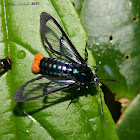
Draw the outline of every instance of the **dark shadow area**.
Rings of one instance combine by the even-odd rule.
[[[74,96],[74,101],[73,99],[72,104],[77,102],[80,96],[87,96],[89,94],[93,96],[98,93],[98,92],[95,87],[91,84],[89,84],[89,89],[86,89],[84,85],[81,85],[80,87],[80,91],[76,89],[78,88],[76,87],[74,87],[69,89],[63,90],[67,93],[64,95],[59,95],[57,98],[56,96],[50,97],[52,95],[45,96],[45,97],[30,101],[24,102],[18,102],[15,107],[14,112],[15,115],[18,116],[23,116],[32,115],[36,113],[52,106],[68,100],[71,100]],[[57,93],[51,93],[57,95],[60,93],[55,92]],[[67,110],[67,105],[66,108]]]
[[[102,83],[102,87],[101,87],[103,91],[104,95],[105,102],[108,107],[115,122],[116,123],[120,117],[121,113],[121,103],[117,101],[115,101],[115,94],[112,93],[107,87],[108,86],[106,86],[103,84]]]

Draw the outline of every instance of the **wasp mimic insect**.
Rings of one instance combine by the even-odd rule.
[[[88,83],[95,84],[98,88],[100,95],[102,110],[103,118],[104,116],[103,109],[103,105],[101,93],[99,86],[100,80],[104,80],[105,79],[98,79],[97,75],[96,75],[91,71],[96,70],[98,69],[96,68],[91,69],[86,63],[88,59],[88,53],[85,47],[86,57],[87,55],[86,59],[83,59],[74,46],[71,42],[66,34],[58,23],[50,14],[43,12],[42,11],[40,18],[40,23],[42,36],[46,44],[46,48],[50,50],[51,52],[64,57],[66,60],[55,58],[48,58],[44,57],[41,53],[35,55],[34,61],[32,64],[32,70],[35,74],[36,73],[40,72],[46,74],[41,76],[40,76],[31,80],[27,82],[18,89],[14,95],[13,98],[15,101],[22,102],[33,100],[41,97],[46,96],[57,91],[63,90],[69,88],[82,85],[86,85]],[[72,102],[74,98],[73,97],[67,108],[69,107],[69,106]],[[105,80],[111,81],[116,81],[114,80],[107,79]]]

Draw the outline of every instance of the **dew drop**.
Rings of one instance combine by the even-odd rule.
[[[99,50],[97,49],[93,50],[96,52]]]
[[[106,52],[104,51],[106,50],[102,50],[102,53]]]
[[[24,50],[20,50],[17,54],[17,56],[20,60],[21,59],[25,58],[26,54]]]
[[[128,7],[131,7],[132,3],[129,1],[126,3]]]
[[[100,54],[97,55],[100,56]]]
[[[100,64],[103,62],[99,61],[99,65]]]
[[[96,44],[97,45],[99,45],[98,41]]]

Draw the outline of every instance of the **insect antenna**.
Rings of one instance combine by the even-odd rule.
[[[98,80],[110,81],[116,82],[119,83],[118,81],[110,79],[100,79]]]
[[[102,98],[101,92],[99,86],[97,82],[96,85],[98,88],[100,94],[100,98],[101,102],[102,112],[104,122],[104,126],[105,124],[104,111],[104,110]]]

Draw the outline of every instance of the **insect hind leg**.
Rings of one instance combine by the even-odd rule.
[[[69,103],[66,109],[67,111],[69,107],[73,101],[76,97],[74,96]]]
[[[67,111],[69,107],[73,101],[77,96],[77,94],[74,94],[76,95],[72,98],[67,107],[66,109]],[[80,89],[80,84],[77,88],[77,91],[81,90]]]

